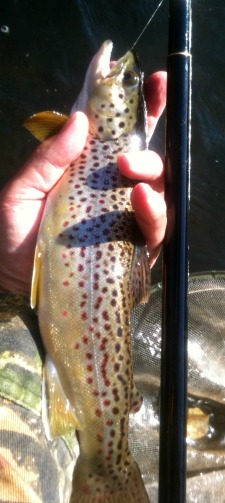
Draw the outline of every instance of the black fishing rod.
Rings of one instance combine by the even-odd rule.
[[[190,43],[191,37],[191,0],[169,0],[169,40],[168,63],[167,110],[165,184],[165,194],[168,211],[168,222],[163,253],[163,306],[162,339],[161,387],[160,406],[160,452],[159,475],[159,503],[184,503],[186,499],[186,422],[187,400],[187,304],[188,270],[187,251],[188,247],[187,234],[187,227],[189,200],[190,116],[190,93],[191,71]]]

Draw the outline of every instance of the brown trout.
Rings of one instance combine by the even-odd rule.
[[[31,300],[32,307],[37,306],[40,329],[48,357],[45,367],[50,414],[50,428],[54,434],[60,434],[69,427],[77,430],[80,452],[74,471],[71,503],[145,503],[149,501],[138,467],[132,457],[128,444],[128,431],[129,413],[139,410],[142,403],[133,381],[131,354],[130,312],[137,303],[148,299],[150,284],[149,260],[144,242],[137,227],[130,201],[131,181],[120,175],[116,163],[118,153],[145,148],[146,144],[142,76],[134,51],[129,51],[113,65],[109,65],[113,42],[105,41],[89,66],[82,91],[74,107],[85,112],[89,120],[89,132],[85,148],[79,158],[70,165],[60,180],[49,193],[36,247]],[[38,114],[26,122],[26,126],[39,138],[47,135],[47,127],[40,133],[43,114]]]

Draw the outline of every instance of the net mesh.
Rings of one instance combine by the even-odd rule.
[[[187,441],[187,503],[225,503],[225,497],[225,273],[214,273],[201,275],[192,275],[189,279],[188,306],[188,418]],[[138,413],[130,415],[130,444],[143,476],[151,503],[157,503],[158,491],[159,433],[159,398],[160,376],[161,339],[162,287],[154,287],[149,304],[139,306],[134,310],[132,319],[133,337],[133,361],[135,381],[143,396],[143,405]]]

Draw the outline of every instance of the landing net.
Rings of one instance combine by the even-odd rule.
[[[188,418],[187,433],[187,503],[225,503],[225,497],[225,273],[193,275],[189,278],[188,301]],[[135,381],[144,399],[142,407],[138,413],[130,415],[130,444],[143,476],[149,495],[151,503],[157,503],[158,489],[159,435],[159,398],[160,376],[162,287],[158,284],[153,290],[149,304],[139,306],[134,310],[132,319],[133,333],[133,361]]]

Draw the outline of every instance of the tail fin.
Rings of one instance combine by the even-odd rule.
[[[150,503],[141,475],[138,467],[134,461],[129,470],[129,477],[126,481],[126,474],[123,479],[120,472],[120,481],[105,475],[105,476],[88,472],[85,468],[84,464],[79,463],[79,457],[78,459],[78,463],[75,468],[73,480],[73,488],[70,503]]]

